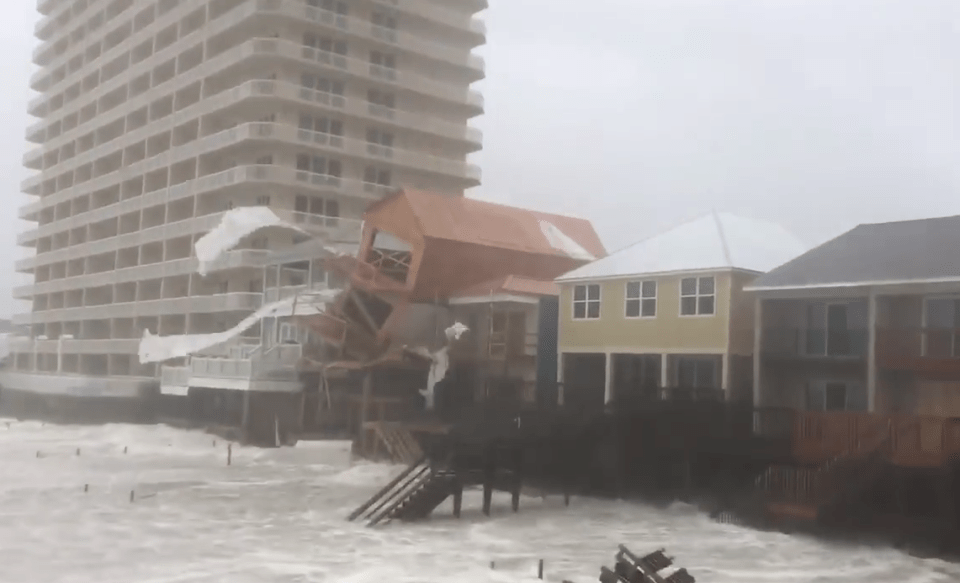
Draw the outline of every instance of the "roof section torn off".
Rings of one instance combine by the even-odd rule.
[[[163,337],[152,334],[146,329],[139,347],[139,359],[141,364],[164,361],[192,355],[228,341],[238,336],[264,318],[275,317],[302,316],[320,313],[326,309],[326,304],[332,302],[340,292],[339,290],[325,290],[305,295],[293,296],[264,306],[244,319],[231,329],[217,333],[169,336]]]
[[[540,228],[551,247],[561,251],[573,258],[589,261],[596,260],[596,257],[587,251],[574,240],[559,229],[556,225],[544,220],[539,221]]]
[[[208,266],[222,254],[234,248],[245,237],[264,228],[277,227],[295,231],[313,238],[319,235],[309,230],[310,224],[306,223],[302,226],[294,223],[302,219],[324,220],[326,217],[301,213],[293,213],[292,221],[282,218],[267,206],[238,207],[226,212],[218,225],[196,241],[194,248],[198,261],[198,273],[205,276]],[[345,252],[337,246],[324,246],[321,251],[336,256]],[[339,223],[351,221],[348,219],[335,218]],[[355,226],[359,227],[359,221],[352,221]]]
[[[196,241],[195,246],[195,252],[199,262],[198,271],[201,275],[206,275],[207,265],[223,253],[235,247],[244,237],[264,228],[272,226],[283,226],[299,232],[304,232],[300,228],[286,223],[269,208],[260,206],[236,208],[226,212],[221,221],[215,228]]]

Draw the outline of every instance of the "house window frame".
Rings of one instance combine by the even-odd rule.
[[[921,353],[925,358],[928,354],[928,348],[929,342],[928,335],[931,330],[938,330],[930,325],[929,314],[930,310],[929,305],[930,301],[945,300],[951,300],[955,302],[960,302],[960,294],[952,293],[935,294],[925,295],[922,300],[921,309],[921,328],[923,332],[921,335]],[[951,350],[951,354],[960,355],[960,341],[956,327],[952,335]],[[945,328],[941,330],[950,330],[950,328]],[[957,358],[957,355],[952,358]]]
[[[523,310],[515,309],[500,308],[490,311],[487,342],[487,357],[497,359],[508,359],[522,356],[525,351],[526,335],[526,314]],[[522,330],[524,339],[520,346],[511,341],[512,335],[516,330],[513,325],[517,321],[521,322],[520,326]],[[503,325],[502,329],[497,328],[498,317]]]
[[[576,321],[593,320],[599,320],[602,315],[602,291],[600,283],[583,283],[581,284],[575,284],[572,289],[571,302],[571,319]],[[597,303],[597,313],[596,317],[590,317],[589,310],[591,303]],[[578,304],[584,304],[584,317],[577,317],[576,312],[576,308]],[[584,300],[576,300],[577,290],[580,287],[584,288]],[[591,299],[589,292],[591,287],[596,287],[597,293],[596,299]]]
[[[680,278],[678,293],[679,297],[678,307],[679,317],[686,318],[695,318],[700,317],[704,318],[715,317],[717,313],[717,279],[715,275],[694,275]],[[703,298],[713,298],[713,310],[709,313],[700,313],[700,300]],[[685,314],[683,308],[684,298],[694,298],[696,305],[695,313],[689,314]],[[696,290],[694,294],[683,294],[683,282],[690,279],[694,279],[696,283]],[[706,294],[701,292],[701,280],[709,279],[713,281],[713,288],[712,293]]]
[[[624,315],[625,319],[654,319],[657,317],[658,305],[658,294],[659,286],[657,280],[649,279],[644,280],[632,280],[625,283],[624,288]],[[648,301],[653,301],[653,315],[644,315],[643,310],[644,303]],[[638,314],[634,316],[629,315],[628,308],[631,302],[638,302]],[[644,284],[653,284],[653,296],[644,296]],[[639,284],[638,291],[639,295],[636,297],[630,297],[630,288],[631,284]]]

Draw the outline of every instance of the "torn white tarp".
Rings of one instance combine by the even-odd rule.
[[[236,208],[226,212],[217,226],[195,242],[195,252],[199,262],[198,271],[201,275],[206,275],[207,266],[221,255],[234,247],[246,236],[266,227],[278,226],[304,233],[302,229],[283,220],[268,207],[257,206]]]
[[[458,321],[444,331],[448,345],[432,353],[427,348],[418,348],[414,352],[432,360],[428,376],[426,388],[419,391],[424,397],[426,410],[434,410],[436,384],[445,378],[449,368],[449,343],[455,340],[459,340],[463,333],[470,329]]]
[[[573,258],[589,261],[593,261],[597,258],[591,254],[574,240],[563,232],[556,226],[548,221],[540,220],[539,224],[542,232],[551,246]]]
[[[217,333],[167,336],[163,337],[151,334],[149,330],[145,330],[139,349],[139,359],[141,364],[164,361],[175,358],[184,357],[207,349],[235,338],[264,318],[310,315],[324,311],[326,304],[334,300],[340,290],[323,290],[286,298],[264,306],[227,331]]]

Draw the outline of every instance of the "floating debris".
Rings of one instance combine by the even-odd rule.
[[[665,550],[661,549],[641,558],[637,557],[623,545],[619,545],[619,550],[613,570],[602,566],[599,581],[603,583],[695,583],[695,579],[683,567],[667,577],[660,576],[659,572],[673,565],[673,559],[665,555]]]

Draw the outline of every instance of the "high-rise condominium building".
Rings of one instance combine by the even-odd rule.
[[[291,244],[291,233],[254,237],[220,258],[207,276],[199,276],[192,246],[230,208],[266,204],[280,215],[329,228],[333,237],[349,239],[360,234],[356,220],[369,203],[399,185],[457,194],[480,182],[480,170],[465,159],[481,147],[481,135],[467,121],[483,112],[483,97],[469,86],[484,77],[483,60],[470,52],[485,41],[485,24],[475,16],[488,0],[40,0],[34,60],[41,68],[29,83],[40,94],[29,103],[29,113],[39,119],[26,131],[33,148],[24,157],[25,166],[38,172],[21,186],[33,199],[18,215],[37,225],[18,236],[18,244],[36,249],[36,255],[17,261],[16,271],[33,275],[34,283],[16,289],[14,297],[31,301],[33,310],[14,319],[30,329],[30,337],[17,340],[5,377],[5,390],[123,394],[157,377],[157,365],[141,365],[136,353],[144,329],[166,336],[224,331],[262,305],[265,253]]]

